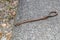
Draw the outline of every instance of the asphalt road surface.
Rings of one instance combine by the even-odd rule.
[[[15,27],[14,26],[13,32],[14,30],[14,36],[13,40],[60,40],[60,0],[19,0],[18,10],[17,13],[16,22],[20,22],[26,20],[28,20],[41,17],[48,15],[50,11],[57,11],[58,12],[58,16],[52,18],[46,19],[48,20],[43,20],[30,23],[23,24],[19,26]]]

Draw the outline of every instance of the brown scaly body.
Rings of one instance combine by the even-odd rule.
[[[18,26],[25,23],[33,22],[37,21],[44,20],[48,18],[50,18],[58,15],[59,14],[55,11],[53,11],[49,13],[48,16],[43,16],[45,17],[35,19],[23,21],[23,22],[16,23],[15,26]]]

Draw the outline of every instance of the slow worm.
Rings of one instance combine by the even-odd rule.
[[[40,18],[29,20],[28,20],[21,22],[15,24],[15,26],[18,26],[25,23],[33,22],[43,20],[53,17],[57,16],[59,14],[55,11],[51,11],[48,15],[43,17],[44,18]]]

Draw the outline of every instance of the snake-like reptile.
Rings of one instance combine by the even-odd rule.
[[[41,18],[34,19],[30,20],[28,20],[21,22],[15,24],[15,26],[18,26],[25,23],[33,22],[43,20],[53,17],[57,16],[59,14],[55,11],[51,11],[48,15]]]

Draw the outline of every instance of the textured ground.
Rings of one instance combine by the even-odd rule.
[[[29,23],[23,24],[17,27],[14,27],[14,36],[13,40],[60,40],[60,0],[19,0],[19,4],[17,18],[17,22],[25,20],[33,19],[36,18],[48,15],[50,11],[55,10],[57,11],[59,15],[55,17],[47,19],[47,20],[40,21]]]

